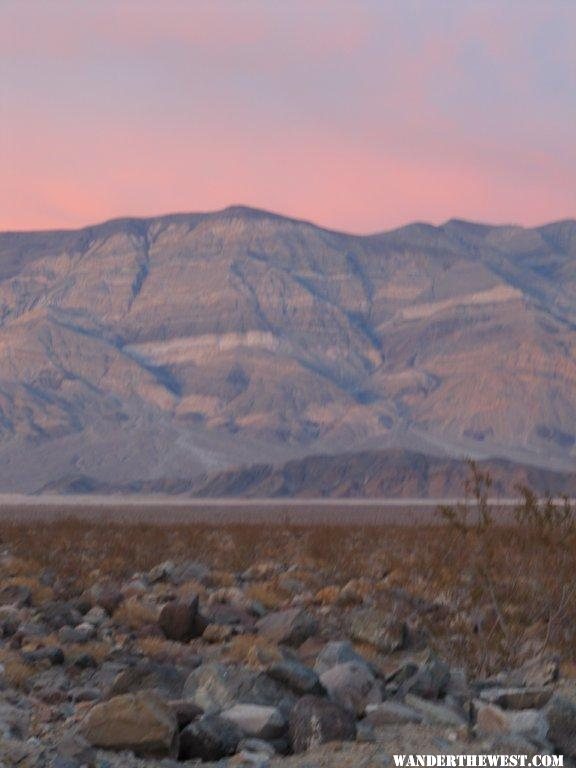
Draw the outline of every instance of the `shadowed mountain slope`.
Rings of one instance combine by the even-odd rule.
[[[465,460],[424,454],[405,450],[390,449],[386,451],[369,450],[333,455],[316,455],[290,461],[279,467],[271,464],[257,464],[199,476],[193,479],[177,478],[133,481],[129,483],[113,485],[88,476],[72,476],[63,478],[40,489],[40,493],[59,494],[164,494],[205,498],[387,498],[425,498],[438,499],[462,496],[465,483],[470,477],[470,468]],[[526,486],[541,494],[551,493],[576,498],[576,472],[558,472],[529,465],[518,464],[504,459],[489,459],[478,462],[479,469],[490,472],[493,481],[491,497],[514,498],[519,496],[519,486]]]

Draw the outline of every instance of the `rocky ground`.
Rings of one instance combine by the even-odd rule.
[[[337,566],[323,567],[310,558],[257,560],[243,570],[223,569],[199,559],[178,558],[122,577],[96,568],[79,586],[55,568],[40,569],[7,545],[0,558],[0,765],[24,768],[147,768],[186,765],[306,768],[371,767],[392,765],[393,753],[562,753],[567,761],[576,758],[576,686],[569,669],[541,645],[528,645],[516,664],[479,677],[438,649],[430,630],[430,617],[445,610],[441,600],[428,600],[394,584],[389,575],[373,567],[357,578],[336,580]],[[67,542],[73,556],[75,541]]]

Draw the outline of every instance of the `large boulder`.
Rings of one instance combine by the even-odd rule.
[[[467,720],[463,712],[459,711],[445,704],[427,700],[413,694],[408,694],[405,698],[405,704],[418,712],[423,717],[423,722],[427,724],[454,727],[464,726],[467,725]]]
[[[405,647],[407,638],[407,629],[404,622],[378,609],[360,609],[353,612],[350,621],[350,635],[354,640],[372,645],[379,651],[383,653],[390,653],[400,650]]]
[[[356,736],[356,724],[355,717],[352,713],[335,703],[323,698],[308,695],[298,701],[291,712],[289,724],[290,743],[294,752],[304,752],[321,744],[333,741],[339,741],[354,740]]]
[[[544,710],[549,724],[548,738],[561,753],[572,759],[576,759],[576,703],[569,699],[564,697],[559,694],[555,694],[550,700]]]
[[[132,750],[137,756],[152,757],[176,757],[178,753],[178,734],[176,717],[170,707],[153,691],[118,696],[94,706],[88,713],[80,725],[80,733],[92,746],[114,750]]]
[[[556,682],[559,678],[560,668],[559,659],[554,656],[537,656],[524,663],[520,668],[513,671],[508,675],[507,685],[513,687],[541,687],[550,685]]]
[[[546,717],[540,710],[528,709],[518,711],[504,710],[493,704],[477,703],[476,708],[476,730],[478,734],[511,734],[525,737],[537,745],[545,743],[550,728]]]
[[[313,670],[297,661],[286,659],[282,659],[271,664],[266,673],[272,678],[278,681],[297,693],[301,695],[310,694],[320,694],[324,692],[323,686],[321,685],[318,674]]]
[[[366,708],[366,721],[375,727],[379,727],[391,725],[402,725],[422,722],[423,716],[415,710],[399,702],[390,700],[377,704],[369,704]]]
[[[168,702],[168,704],[175,716],[177,721],[178,729],[181,730],[204,714],[202,709],[193,703],[184,699],[173,699]]]
[[[256,625],[258,634],[276,643],[298,647],[307,639],[315,634],[318,629],[318,623],[314,616],[305,610],[298,608],[293,608],[285,610],[273,612],[260,619]]]
[[[333,667],[344,663],[353,661],[365,663],[365,661],[354,649],[349,641],[345,640],[341,641],[331,641],[327,643],[317,656],[314,666],[314,670],[320,675]]]
[[[283,735],[287,727],[287,720],[278,708],[253,704],[238,704],[222,713],[221,717],[236,724],[245,736],[268,740],[277,739]]]
[[[180,735],[180,748],[179,759],[188,760],[195,758],[199,758],[204,761],[219,760],[234,754],[243,735],[239,727],[230,720],[226,720],[216,715],[209,715],[203,717],[184,728]]]
[[[434,657],[432,657],[419,667],[414,675],[406,681],[402,687],[405,692],[409,691],[423,698],[430,699],[437,699],[445,693],[450,679],[450,668],[446,663]]]
[[[196,594],[185,599],[181,599],[168,602],[162,607],[158,620],[158,625],[167,639],[179,642],[187,642],[193,638],[201,636],[207,625],[206,621],[198,612],[199,599]]]
[[[295,696],[281,684],[264,673],[233,665],[224,665],[217,662],[203,665],[191,673],[185,683],[183,697],[199,706],[208,714],[216,714],[239,703],[257,704],[278,707],[284,712],[288,712],[295,702]]]
[[[109,688],[109,695],[121,695],[129,693],[135,693],[148,690],[154,690],[162,696],[169,699],[180,698],[182,694],[188,671],[173,663],[161,663],[146,659],[142,659],[135,664],[124,668],[118,672]]]
[[[382,701],[381,686],[366,664],[355,661],[351,661],[336,666],[321,675],[320,682],[327,692],[331,700],[358,716],[363,715],[368,704],[377,704]]]
[[[553,691],[551,687],[506,688],[501,688],[486,688],[480,692],[480,699],[488,703],[494,704],[504,709],[516,710],[533,709],[539,709],[545,706],[551,698]]]

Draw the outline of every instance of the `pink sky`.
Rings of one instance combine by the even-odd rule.
[[[532,225],[576,215],[576,50],[573,44],[576,3],[559,0],[402,0],[289,0],[98,0],[97,4],[62,0],[3,0],[0,10],[0,230],[79,226],[117,216],[218,209],[232,204],[251,205],[309,219],[326,226],[358,232],[377,231],[419,219],[437,223],[453,217]]]

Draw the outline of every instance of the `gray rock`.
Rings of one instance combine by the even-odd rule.
[[[418,723],[422,722],[423,716],[421,713],[397,701],[385,701],[378,704],[369,704],[366,708],[366,720],[376,727],[391,725],[399,725],[411,723]]]
[[[0,588],[0,606],[11,606],[17,608],[22,608],[31,604],[32,593],[30,588],[24,585],[12,583],[13,584],[7,584]]]
[[[148,690],[155,690],[167,699],[176,699],[181,697],[186,679],[187,670],[170,663],[161,663],[143,659],[134,665],[124,668],[118,672],[109,688],[110,695],[119,695]]]
[[[407,694],[404,703],[421,714],[424,722],[433,725],[441,725],[457,727],[468,724],[463,714],[454,710],[446,705],[430,701],[417,696],[413,694]]]
[[[168,705],[174,714],[176,718],[179,730],[181,730],[188,725],[203,715],[203,710],[192,702],[181,699],[176,699],[168,701]]]
[[[111,616],[123,600],[122,592],[118,589],[116,585],[111,582],[103,582],[93,585],[90,589],[89,594],[93,607],[98,606],[104,609]]]
[[[210,570],[205,564],[195,561],[188,561],[176,564],[171,575],[171,582],[177,585],[191,581],[197,581],[206,586],[208,582],[210,574]]]
[[[83,768],[91,764],[85,762],[81,763],[81,762],[73,758],[63,757],[57,754],[51,763],[51,768]]]
[[[377,704],[382,701],[382,697],[380,684],[365,663],[351,661],[336,666],[321,675],[320,680],[331,700],[358,716],[363,714],[368,704]]]
[[[404,683],[401,688],[423,698],[434,700],[439,698],[446,691],[450,678],[450,667],[444,662],[436,658],[432,658],[417,669],[415,674]]]
[[[451,669],[449,679],[446,688],[445,695],[461,706],[471,698],[471,691],[467,675],[465,670],[461,668],[457,668],[455,669]]]
[[[52,630],[58,630],[65,626],[75,626],[82,622],[82,614],[73,604],[64,602],[51,602],[42,605],[39,611],[39,615],[43,622],[47,624]]]
[[[558,694],[554,694],[544,709],[549,725],[548,738],[561,753],[573,759],[576,759],[576,704],[572,701]]]
[[[309,694],[320,694],[324,692],[317,673],[308,667],[296,661],[285,659],[274,663],[268,668],[267,673],[270,677],[278,681],[297,693],[302,695]]]
[[[65,660],[65,655],[62,649],[57,646],[48,646],[32,651],[23,653],[22,656],[27,663],[33,664],[44,661],[48,661],[51,665],[55,666],[64,664]]]
[[[208,714],[215,714],[238,703],[260,704],[267,706],[276,706],[286,713],[294,705],[295,696],[281,684],[264,673],[232,665],[225,665],[217,663],[203,664],[191,673],[185,683],[183,697],[193,702]]]
[[[355,651],[349,641],[345,640],[343,641],[331,641],[327,643],[319,654],[314,665],[314,670],[320,675],[337,665],[352,661],[366,663],[364,659]]]
[[[544,743],[547,737],[549,726],[546,716],[538,710],[528,709],[520,711],[504,710],[493,704],[487,704],[478,701],[475,706],[476,710],[476,731],[480,734],[497,734],[508,733],[523,736],[538,744]]]
[[[356,741],[363,743],[372,743],[378,740],[375,729],[371,722],[365,719],[364,719],[356,724]]]
[[[30,713],[26,710],[6,700],[0,699],[0,738],[10,739],[11,738],[23,739],[27,737],[30,721]]]
[[[350,635],[354,640],[370,644],[383,653],[390,653],[400,650],[405,647],[407,638],[407,629],[405,623],[377,609],[366,609],[362,608],[353,612],[350,621]]]
[[[242,732],[235,723],[215,715],[207,715],[184,728],[180,735],[180,748],[179,759],[184,760],[199,758],[205,761],[216,760],[233,755],[236,751],[239,743],[243,736]]]
[[[278,708],[253,704],[238,704],[221,713],[221,717],[236,724],[245,736],[266,740],[276,739],[282,736],[287,727],[287,720]]]
[[[539,709],[545,706],[551,698],[553,691],[551,687],[536,688],[531,687],[529,688],[486,688],[480,692],[480,699],[488,703],[494,704],[504,709],[518,710],[531,709]]]
[[[27,687],[37,696],[48,703],[57,703],[67,699],[67,693],[71,686],[70,679],[67,672],[63,666],[53,666],[39,673],[29,680]]]
[[[85,614],[83,618],[83,622],[90,624],[95,627],[98,627],[102,625],[106,622],[108,618],[107,614],[105,610],[99,606],[94,606]]]
[[[545,687],[553,684],[559,679],[560,669],[559,658],[554,656],[537,656],[528,660],[520,667],[507,672],[503,672],[488,681],[492,686],[496,685],[509,688],[516,687]]]
[[[356,736],[356,724],[354,715],[337,704],[326,699],[309,695],[302,698],[296,703],[290,715],[289,729],[291,746],[294,752],[298,753],[307,751],[311,748],[327,742],[338,741],[354,740]]]
[[[10,637],[18,631],[21,623],[21,614],[19,609],[13,606],[6,605],[8,606],[0,606],[0,638],[5,638]]]
[[[58,638],[61,643],[75,643],[79,644],[86,643],[93,639],[96,635],[96,629],[92,624],[85,622],[87,623],[82,623],[75,627],[65,626],[60,629],[58,633]]]
[[[98,688],[90,687],[78,687],[68,690],[68,697],[71,701],[76,702],[98,701],[103,698],[102,693]]]
[[[175,564],[171,561],[166,561],[153,567],[146,575],[148,582],[152,584],[162,581],[166,581],[171,579],[171,577],[175,570]]]
[[[87,669],[91,668],[94,669],[98,667],[98,664],[96,660],[91,654],[87,653],[83,653],[75,657],[73,663],[75,668],[83,669]]]
[[[273,744],[265,740],[254,738],[245,738],[238,744],[238,749],[257,754],[264,755],[270,758],[274,757],[277,753]]]
[[[318,622],[309,612],[300,608],[292,608],[286,610],[273,612],[260,619],[256,625],[258,634],[280,644],[284,644],[297,647],[318,631]]]
[[[59,756],[65,759],[72,760],[81,765],[90,765],[94,763],[96,755],[94,750],[85,738],[77,733],[68,733],[63,736],[57,745],[57,751]]]
[[[51,628],[37,617],[37,620],[29,622],[23,622],[18,629],[15,637],[21,641],[21,645],[25,645],[29,639],[36,639],[46,637],[51,633]]]

